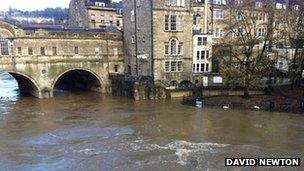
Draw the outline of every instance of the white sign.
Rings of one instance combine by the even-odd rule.
[[[141,54],[143,55],[138,55],[137,58],[140,59],[147,59],[147,55],[145,54]]]
[[[208,77],[203,77],[203,86],[206,87],[208,86]]]
[[[215,76],[217,77],[213,77],[213,83],[223,83],[223,78],[219,76]]]

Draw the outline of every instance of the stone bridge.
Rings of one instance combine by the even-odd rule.
[[[108,80],[108,65],[103,63],[100,59],[93,57],[83,57],[73,58],[72,56],[56,57],[39,57],[34,60],[29,58],[21,57],[12,57],[2,57],[0,60],[0,71],[7,72],[13,76],[18,83],[20,91],[23,93],[29,94],[41,98],[49,98],[54,96],[54,89],[69,89],[73,88],[86,89],[105,93],[110,91],[110,84]]]
[[[54,26],[42,28],[31,26],[26,27],[12,24],[0,20],[0,72],[7,72],[13,76],[18,83],[21,93],[28,94],[41,98],[48,98],[53,97],[56,89],[67,90],[91,90],[105,93],[111,91],[109,76],[112,73],[119,74],[124,72],[124,62],[122,50],[122,32],[116,29],[106,30],[98,29],[92,30],[76,28],[64,28],[61,26]]]

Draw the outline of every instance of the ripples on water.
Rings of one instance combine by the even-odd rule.
[[[9,74],[7,73],[1,73],[0,71],[0,101],[15,101],[19,99],[19,93],[17,81]]]
[[[0,96],[7,97],[0,102],[0,170],[90,170],[125,170],[129,171],[142,170],[225,170],[224,161],[225,157],[303,157],[304,151],[304,118],[300,115],[296,115],[273,113],[267,113],[256,111],[239,111],[215,109],[198,109],[181,105],[179,101],[147,101],[137,102],[119,97],[106,96],[95,93],[85,92],[87,93],[64,94],[51,99],[19,98],[16,82],[8,74],[0,74]],[[276,168],[272,170],[286,170],[283,168]]]

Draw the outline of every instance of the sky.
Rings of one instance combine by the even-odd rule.
[[[43,9],[49,7],[68,7],[70,0],[0,0],[0,11],[7,11],[11,5],[12,8],[15,8],[21,10],[30,10]],[[114,0],[112,1],[116,2],[119,0]]]

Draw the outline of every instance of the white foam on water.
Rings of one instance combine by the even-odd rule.
[[[96,155],[100,153],[98,152],[94,149],[91,149],[87,148],[89,149],[84,149],[80,150],[76,151],[78,150],[74,150],[73,152],[78,153],[89,155]]]
[[[175,155],[177,155],[178,159],[177,163],[181,164],[182,165],[186,165],[189,157],[193,156],[195,153],[209,151],[207,152],[211,152],[214,150],[218,148],[223,148],[229,146],[228,144],[210,143],[198,143],[183,141],[174,141],[166,145],[169,149],[175,151]]]
[[[187,163],[187,159],[192,151],[193,150],[181,149],[177,149],[175,153],[178,157],[178,163],[182,165],[186,165]]]
[[[163,146],[156,144],[143,143],[141,140],[139,144],[136,140],[132,148],[135,151],[156,151],[169,150],[174,151],[174,153],[177,157],[177,163],[181,165],[187,165],[188,162],[191,157],[191,159],[195,158],[195,160],[198,160],[196,156],[205,152],[207,152],[211,153],[216,152],[217,149],[220,149],[229,146],[229,144],[209,143],[197,143],[193,142],[181,141],[177,140],[167,144]],[[201,161],[196,161],[199,162]]]

